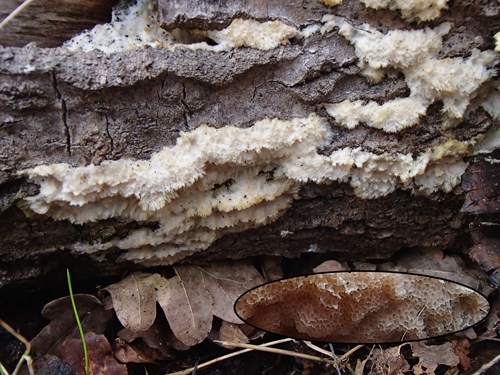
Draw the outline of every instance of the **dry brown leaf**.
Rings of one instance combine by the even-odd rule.
[[[42,312],[42,316],[51,320],[50,324],[43,328],[41,332],[31,341],[33,351],[40,354],[52,354],[58,356],[61,344],[68,338],[78,338],[80,335],[74,313],[70,297],[68,296],[52,301],[44,306]],[[84,332],[91,331],[99,334],[105,332],[112,315],[110,311],[105,311],[99,299],[91,295],[83,294],[74,295],[75,302]]]
[[[213,262],[203,267],[204,270],[210,273],[219,279],[226,279],[235,281],[242,285],[242,287],[246,290],[250,289],[258,285],[265,283],[265,279],[263,277],[255,268],[250,261],[244,260],[240,261],[220,260],[222,261]]]
[[[284,277],[283,269],[281,264],[283,257],[277,256],[262,256],[260,262],[263,273],[266,281],[274,281],[280,279]]]
[[[313,272],[317,273],[328,272],[332,272],[349,270],[349,268],[345,262],[340,263],[340,262],[333,260],[327,260],[319,265],[313,269]]]
[[[246,291],[266,281],[249,261],[219,261],[203,267],[190,265],[181,265],[174,267],[176,275],[168,280],[157,274],[134,273],[118,283],[105,288],[111,295],[113,306],[120,321],[127,330],[134,332],[143,332],[149,330],[156,318],[156,301],[162,308],[173,334],[181,342],[177,347],[182,350],[201,342],[206,338],[212,327],[213,315],[232,323],[241,323],[240,319],[235,315],[233,306],[237,298]]]
[[[159,350],[166,358],[171,358],[171,354],[169,351],[168,338],[164,331],[163,327],[156,321],[147,331],[134,332],[125,328],[124,328],[117,333],[118,337],[122,339],[128,343],[132,343],[135,339],[141,339],[150,347]]]
[[[459,358],[453,351],[452,343],[448,342],[437,346],[428,346],[421,342],[410,342],[413,354],[415,357],[419,357],[419,363],[413,367],[415,375],[421,375],[425,374],[430,375],[435,375],[435,371],[438,365],[457,366],[459,363]]]
[[[121,339],[117,339],[115,348],[114,353],[115,357],[122,363],[149,363],[156,364],[158,360],[166,360],[170,358],[162,354],[162,352],[157,349],[148,346],[145,342],[140,339],[136,340],[132,343],[128,343]]]
[[[238,262],[223,261],[210,264],[202,268],[206,288],[212,297],[213,303],[213,315],[231,323],[240,324],[244,323],[234,314],[234,304],[238,297],[251,288],[265,282],[264,278],[257,271],[249,262]]]
[[[87,347],[89,363],[88,375],[125,375],[128,373],[125,365],[118,364],[112,353],[111,347],[104,335],[97,335],[92,332],[85,333],[85,340]],[[77,375],[85,375],[85,363],[83,347],[81,339],[69,339],[64,342],[61,347],[61,359],[65,361]]]
[[[481,280],[482,274],[468,268],[460,257],[456,255],[445,255],[441,250],[433,248],[422,248],[405,255],[398,260],[397,266],[403,268],[405,272],[415,273],[425,275],[446,279],[466,285],[487,295],[493,290],[487,286],[486,280]]]
[[[360,270],[373,271],[377,270],[377,265],[373,263],[365,262],[353,262],[354,270]]]
[[[472,360],[469,356],[471,353],[470,344],[467,338],[459,341],[457,340],[452,341],[452,347],[455,354],[459,357],[459,361],[462,368],[467,371],[471,368],[472,364]]]
[[[500,323],[500,301],[495,301],[491,306],[490,314],[488,316],[485,320],[480,326],[482,328],[486,330],[480,337],[493,338],[498,335],[498,327]]]
[[[109,292],[112,298],[114,308],[118,318],[123,326],[133,331],[145,331],[154,323],[156,316],[156,301],[155,288],[161,276],[157,274],[134,273],[117,283],[102,289]]]
[[[155,360],[150,359],[147,355],[145,355],[138,349],[133,347],[128,343],[123,340],[118,338],[115,343],[114,355],[116,359],[122,363],[149,363],[156,364]]]
[[[242,332],[240,324],[235,324],[223,321],[219,331],[219,335],[218,340],[221,341],[225,341],[237,343],[248,343],[250,342],[247,336]]]
[[[357,359],[356,367],[355,368],[354,375],[363,375],[365,366],[367,361],[368,361],[369,357],[367,357],[362,361],[359,359]]]
[[[211,329],[213,316],[212,309],[212,298],[207,289],[205,283],[202,269],[197,266],[184,265],[175,267],[176,276],[168,280],[167,284],[159,285],[157,293],[157,299],[164,312],[166,317],[175,336],[184,344],[190,346],[196,345],[206,338]]]
[[[405,345],[400,345],[400,346],[388,348],[387,350],[377,349],[373,350],[371,357],[372,363],[371,369],[368,375],[397,375],[402,374],[410,369],[410,365],[401,353],[401,348]],[[359,369],[357,365],[356,370]]]

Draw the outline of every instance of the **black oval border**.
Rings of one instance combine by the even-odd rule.
[[[295,340],[303,340],[336,344],[343,345],[384,345],[405,344],[405,343],[422,341],[436,339],[450,336],[474,327],[482,323],[488,318],[492,311],[490,302],[487,297],[475,289],[462,283],[439,277],[408,272],[386,271],[352,270],[350,271],[337,271],[329,272],[311,273],[302,275],[286,277],[259,285],[248,290],[237,298],[233,306],[233,309],[237,317],[247,324],[259,330],[286,338],[291,338]],[[312,275],[328,274],[347,273],[362,273],[379,273],[390,274],[409,275],[432,278],[460,285],[478,294],[484,298],[488,305],[488,311],[484,318],[472,325],[457,331],[427,338],[412,340],[407,340],[392,342],[372,342],[368,343],[358,342],[334,342],[319,340],[309,340],[288,336],[273,332],[264,330],[261,328],[246,322],[238,313],[236,309],[236,305],[243,296],[256,289],[269,284],[284,280],[302,277],[306,278]]]

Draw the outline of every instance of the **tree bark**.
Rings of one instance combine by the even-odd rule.
[[[36,277],[72,264],[86,264],[85,277],[119,274],[142,265],[115,261],[121,250],[112,248],[101,261],[71,251],[77,243],[103,243],[116,238],[122,238],[141,228],[157,229],[158,222],[128,220],[118,217],[79,224],[29,212],[25,199],[40,194],[40,187],[18,172],[37,166],[64,163],[77,167],[124,159],[147,160],[165,147],[174,147],[181,133],[194,131],[204,124],[219,129],[226,125],[246,129],[266,117],[289,121],[315,113],[328,121],[332,136],[329,145],[320,152],[327,156],[347,147],[377,154],[411,154],[415,157],[451,139],[464,142],[498,127],[498,121],[482,107],[474,105],[473,98],[468,111],[454,127],[442,127],[443,100],[434,101],[415,125],[394,133],[387,133],[364,124],[348,129],[327,113],[322,103],[339,103],[345,100],[383,103],[410,95],[410,90],[401,71],[374,84],[363,77],[355,47],[335,29],[312,35],[269,50],[240,47],[221,52],[199,50],[138,47],[115,53],[70,51],[51,36],[34,38],[35,31],[27,28],[25,37],[37,43],[19,46],[15,31],[0,38],[0,187],[0,286]],[[182,262],[201,262],[218,258],[240,258],[262,254],[295,257],[305,252],[334,252],[340,260],[388,259],[402,248],[438,247],[446,251],[464,253],[472,244],[468,227],[473,217],[460,211],[466,196],[460,185],[449,191],[420,194],[399,188],[383,197],[368,199],[357,196],[348,182],[333,181],[326,183],[309,182],[301,185],[298,196],[282,216],[269,224],[221,236],[207,249],[182,258]],[[366,22],[384,33],[394,30],[417,30],[436,27],[444,22],[453,22],[449,33],[444,35],[439,58],[467,58],[473,49],[484,51],[495,49],[493,36],[500,28],[498,2],[455,1],[435,19],[421,23],[404,20],[398,11],[369,8],[355,0],[331,8],[319,1],[230,1],[218,3],[200,1],[160,0],[158,6],[159,21],[166,30],[183,29],[222,30],[235,18],[252,19],[262,22],[277,20],[298,29],[320,21],[325,14],[334,14],[361,28]],[[493,91],[494,79],[488,79],[478,90],[478,96]],[[109,13],[96,12],[95,23],[111,18]],[[62,14],[69,9],[61,2]]]

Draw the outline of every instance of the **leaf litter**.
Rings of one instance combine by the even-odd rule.
[[[42,354],[52,354],[58,356],[61,345],[68,339],[79,338],[80,335],[69,295],[50,302],[43,307],[42,316],[52,321],[51,323],[41,330],[39,334],[31,341],[33,351]],[[87,294],[76,294],[74,296],[76,305],[84,332],[104,333],[108,327],[112,316],[111,311],[106,311],[98,298]]]
[[[104,288],[111,296],[115,312],[122,325],[127,329],[133,332],[147,331],[153,324],[156,318],[156,301],[161,306],[171,329],[176,338],[183,344],[187,346],[193,346],[203,341],[208,335],[212,328],[212,321],[214,315],[229,323],[240,324],[244,323],[234,313],[233,305],[237,298],[247,290],[255,286],[262,284],[265,280],[249,261],[232,262],[228,261],[220,261],[203,267],[192,265],[181,265],[173,267],[176,275],[169,279],[165,278],[158,274],[135,273],[115,284]]]
[[[127,370],[126,365],[118,363],[113,354],[111,346],[104,335],[98,335],[92,332],[87,332],[85,335],[85,341],[87,345],[89,364],[88,375],[127,375]],[[62,345],[60,351],[61,359],[69,365],[76,375],[85,375],[85,362],[82,341],[79,339],[67,339]]]
[[[209,335],[211,340],[224,342],[226,347],[236,347],[228,343],[245,344],[254,339],[248,329],[234,314],[233,303],[244,292],[266,281],[249,261],[226,261],[210,262],[207,266],[185,265],[174,266],[175,276],[167,278],[155,273],[135,273],[114,284],[103,289],[110,294],[101,301],[91,295],[77,295],[77,306],[85,331],[101,333],[109,326],[110,309],[114,309],[119,320],[124,327],[118,334],[114,347],[114,355],[121,363],[153,363],[172,359],[172,349],[185,350],[203,341]],[[366,358],[358,357],[358,364],[353,372],[357,375],[399,374],[432,375],[442,372],[440,365],[451,366],[450,370],[457,370],[459,366],[465,369],[471,366],[469,342],[465,340],[433,345],[429,342],[416,342],[388,348],[373,348]],[[31,341],[39,354],[51,353],[63,357],[59,350],[61,343],[65,347],[82,343],[79,339],[67,343],[68,339],[78,337],[75,321],[69,300],[67,297],[47,303],[42,314],[52,321]],[[430,272],[440,272],[439,276],[445,277],[445,273],[450,273],[449,277],[464,276],[477,286],[484,288],[485,284],[473,274],[457,259],[449,259],[437,251],[428,251],[425,256],[421,254],[402,258],[394,267],[409,270],[426,270]],[[260,261],[265,274],[272,279],[280,278],[280,258]],[[109,367],[118,365],[108,343],[105,350],[92,351],[105,357],[111,355]],[[389,264],[372,265],[364,262],[353,266],[368,269],[385,269]],[[498,320],[496,316],[489,324],[487,335],[493,337]],[[323,272],[332,267],[339,267],[340,263],[329,261],[320,268]],[[220,318],[222,322],[212,326],[213,316]],[[102,369],[96,368],[93,373],[98,374]],[[157,323],[163,318],[161,328]],[[117,374],[122,374],[118,366]]]

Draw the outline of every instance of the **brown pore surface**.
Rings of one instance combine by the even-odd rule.
[[[453,333],[475,325],[487,316],[490,307],[486,298],[474,290],[447,280],[418,275],[397,273],[375,272],[337,272],[339,273],[316,274],[281,280],[263,285],[246,293],[236,302],[235,309],[238,315],[249,324],[270,332],[301,339],[345,343],[388,343],[424,339]]]

